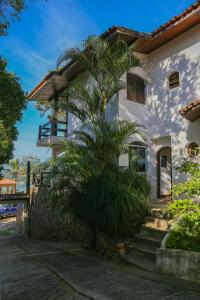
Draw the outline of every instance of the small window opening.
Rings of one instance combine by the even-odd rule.
[[[180,85],[179,72],[176,72],[172,73],[169,77],[169,88],[172,89],[178,87]]]
[[[192,158],[194,158],[198,156],[200,152],[200,149],[198,144],[193,142],[189,144],[188,147],[188,155]]]

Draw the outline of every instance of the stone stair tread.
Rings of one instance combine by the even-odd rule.
[[[149,242],[154,242],[160,244],[162,240],[163,239],[159,239],[159,238],[146,235],[142,232],[138,234],[137,234],[136,238],[138,239],[138,238],[144,241]]]
[[[167,232],[160,231],[154,230],[147,228],[143,228],[137,236],[140,236],[147,239],[148,240],[160,241],[160,243],[163,239],[163,238]]]
[[[156,255],[156,251],[157,247],[153,246],[142,241],[135,241],[131,246],[130,244],[127,248],[129,253],[130,252],[137,250],[141,252],[143,252],[148,254],[152,256],[155,256]]]
[[[136,249],[134,249],[134,250],[131,254],[127,254],[124,258],[125,261],[131,265],[135,266],[141,269],[149,271],[155,271],[156,269],[156,261],[155,257],[148,256],[147,253],[140,251]]]
[[[158,220],[162,222],[171,222],[172,220],[172,219],[168,217],[156,216],[154,216],[150,215],[146,217],[145,221],[148,221],[146,222],[151,221],[153,222]]]
[[[161,243],[168,231],[160,230],[155,228],[145,227],[143,226],[139,234],[138,235],[151,240],[148,241],[151,242],[152,240],[156,241],[160,241],[160,243]]]
[[[168,228],[168,226],[164,226],[164,225],[160,227],[158,227],[156,223],[152,222],[148,222],[142,225],[143,230],[144,229],[148,229],[155,230],[159,232],[166,232]]]

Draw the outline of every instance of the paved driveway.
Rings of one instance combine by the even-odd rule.
[[[101,300],[112,299],[128,300],[129,299],[140,300],[144,299],[153,300],[179,300],[200,300],[200,289],[197,285],[161,276],[152,272],[146,272],[136,268],[112,263],[97,257],[85,251],[77,244],[50,242],[41,242],[20,240],[13,236],[6,235],[0,236],[0,300],[55,300],[70,299],[74,300],[83,299],[97,299]]]

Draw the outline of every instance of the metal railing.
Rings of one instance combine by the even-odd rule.
[[[40,124],[39,129],[38,138],[39,140],[52,136],[63,137],[67,137],[67,126],[66,122],[63,121],[53,120],[50,122],[45,123],[47,124],[41,125]]]
[[[36,171],[32,173],[32,184],[36,187],[38,187],[42,185],[46,185],[49,186],[51,177],[51,172],[47,171]]]

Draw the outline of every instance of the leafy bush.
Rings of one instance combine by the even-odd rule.
[[[100,174],[95,177],[93,176],[86,181],[82,182],[80,190],[78,188],[72,195],[71,201],[70,203],[75,215],[83,221],[87,223],[94,231],[98,230],[118,239],[122,238],[133,237],[134,235],[139,229],[144,220],[144,218],[147,212],[147,200],[149,195],[150,189],[149,185],[145,177],[129,171],[130,170],[121,170],[116,168],[115,170],[109,170]]]
[[[173,193],[176,197],[184,195],[184,197],[190,198],[192,197],[196,197],[200,196],[200,164],[195,162],[189,161],[185,161],[177,170],[181,173],[189,174],[189,176],[190,176],[188,180],[182,183],[179,183],[173,186]]]
[[[191,199],[181,199],[179,200],[175,200],[169,205],[168,210],[173,217],[177,219],[177,223],[172,228],[170,231],[170,234],[166,242],[166,248],[174,248],[183,249],[187,250],[200,251],[200,205],[198,202],[196,203]],[[175,185],[173,189],[173,195],[181,197],[185,196],[188,198],[195,198],[200,196],[200,164],[195,162],[189,161],[185,161],[178,169],[181,173],[185,173],[190,175],[189,179],[182,183]]]
[[[180,195],[184,195],[186,197],[193,197],[200,196],[200,178],[197,177],[197,178],[192,177],[191,179],[185,182],[181,183],[178,184],[174,186],[173,191],[174,195],[178,196]]]
[[[175,200],[169,205],[168,210],[171,215],[176,218],[182,216],[183,214],[190,213],[195,213],[200,211],[200,207],[197,203],[196,205],[193,200],[189,199],[185,199],[181,200]]]
[[[183,249],[185,250],[200,251],[200,210],[199,208],[196,212],[183,214],[179,221],[177,223],[172,229],[170,234],[166,242],[166,247],[169,248]]]

